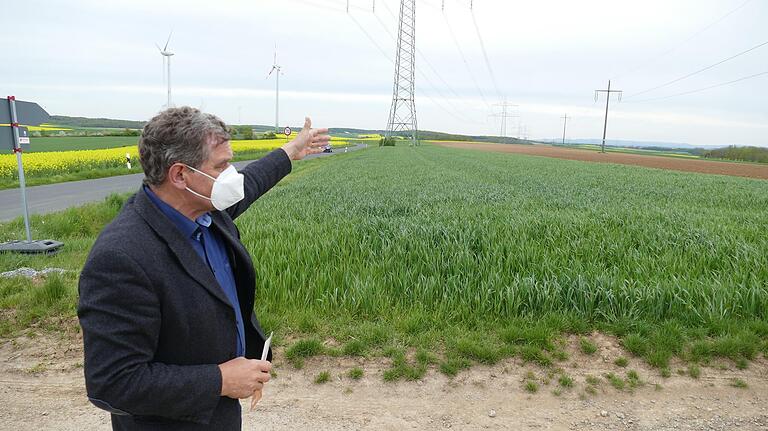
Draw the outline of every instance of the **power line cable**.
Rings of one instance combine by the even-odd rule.
[[[645,102],[663,100],[667,99],[691,94],[736,83],[742,81],[754,78],[765,75],[768,75],[768,71],[763,72],[726,82],[698,89],[675,94],[667,96],[660,97],[633,101],[629,101],[626,103],[641,103]]]
[[[424,0],[420,0],[420,3],[430,7],[437,10],[441,10],[442,9],[441,6],[434,4],[433,5],[430,1]]]
[[[689,42],[701,34],[705,32],[728,17],[741,9],[751,2],[753,0],[747,0],[739,6],[731,10],[700,30],[696,32],[683,41],[675,45],[671,48],[658,55],[645,60],[635,67],[631,69],[613,77],[612,80],[615,80],[621,77],[629,75],[642,69],[652,63],[670,54]]]
[[[491,109],[491,106],[488,102],[473,73],[466,58],[462,49],[448,20],[444,15],[443,17],[450,34],[451,38],[453,41],[471,78],[476,89],[479,93],[484,103]]]
[[[381,46],[353,15],[349,14],[350,17],[360,29],[376,47],[383,56],[394,66],[396,64]],[[437,106],[450,115],[459,121],[464,122],[476,123],[477,122],[466,117],[463,118],[447,108],[441,103],[427,94],[422,92],[422,95],[431,101]],[[432,82],[420,69],[416,69],[416,71],[439,96],[446,100],[449,100]],[[457,108],[457,112],[460,112]]]
[[[708,66],[686,75],[668,82],[646,90],[627,96],[627,98],[631,98],[643,94],[665,87],[678,82],[705,71],[713,68],[726,62],[741,56],[750,52],[763,46],[768,45],[768,40],[744,51]]]
[[[461,99],[461,97],[452,87],[441,75],[428,59],[418,47],[416,47],[416,52],[432,72],[443,84],[453,95],[456,99]],[[393,41],[397,41],[396,37],[392,34],[384,22],[376,14],[375,16],[379,23],[382,27],[392,39]],[[383,4],[393,18],[396,19],[385,3]]]
[[[434,74],[457,99],[461,99],[457,92],[446,81],[418,47],[416,47],[416,52],[428,67]],[[436,85],[434,85],[424,72],[418,68],[416,68],[416,72],[420,74],[427,82],[438,94],[444,100],[458,113],[462,112],[451,100],[443,94]],[[397,40],[393,34],[389,30],[386,25],[378,16],[374,14],[379,23],[395,43]],[[392,11],[385,1],[383,5],[391,17],[396,20],[397,19]],[[479,124],[479,122],[472,120],[468,117],[464,117],[461,121]],[[458,118],[455,114],[451,114],[454,118]],[[438,103],[433,99],[433,103]]]
[[[481,48],[485,63],[490,75],[498,98],[501,99],[502,97],[498,87],[494,72],[489,59],[482,36],[473,11],[471,11],[471,15],[474,26]]]
[[[377,14],[373,14],[379,23],[385,31],[390,37],[391,38],[396,41],[397,39],[394,35],[389,29],[386,25]]]
[[[358,27],[367,37],[387,60],[394,65],[396,64],[393,60],[380,45],[362,25],[358,21],[352,14],[347,14]]]
[[[301,3],[309,5],[314,7],[327,9],[331,10],[344,12],[344,8],[343,7],[337,8],[333,6],[328,5],[324,3],[319,3],[315,1],[307,0],[292,0],[292,1]]]
[[[395,62],[365,28],[352,14],[348,14],[352,20],[365,35],[369,40],[390,63],[394,66]],[[467,117],[462,117],[453,112],[435,99],[425,93],[421,94],[445,112],[450,115],[458,121],[479,124],[480,123]],[[415,69],[429,86],[444,99],[448,101],[451,100],[445,96],[420,69]],[[331,10],[344,12],[346,9],[337,9],[327,5],[313,2],[308,0],[292,0],[314,6]],[[385,7],[393,17],[395,16],[384,1]],[[390,37],[395,37],[389,31]],[[457,107],[455,112],[461,112]],[[367,9],[362,9],[366,11]]]

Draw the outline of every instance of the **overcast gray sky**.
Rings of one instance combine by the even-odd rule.
[[[474,16],[491,65],[487,67],[467,0],[445,0],[445,12],[441,12],[441,0],[417,0],[417,106],[420,128],[468,134],[500,134],[495,105],[505,96],[520,119],[509,119],[508,136],[524,132],[530,137],[553,138],[562,135],[562,115],[569,114],[568,138],[601,138],[604,98],[595,103],[593,91],[608,86],[625,91],[622,103],[612,103],[608,127],[608,138],[660,141],[707,145],[735,144],[768,146],[768,75],[684,96],[653,100],[730,81],[768,71],[768,45],[669,86],[636,96],[632,95],[676,79],[768,41],[768,0],[645,0],[514,1],[474,0]],[[318,126],[384,128],[389,110],[394,69],[397,0],[376,0],[376,13],[371,12],[372,0],[350,0],[350,15],[345,12],[346,0],[92,1],[0,1],[0,7],[14,16],[0,27],[0,43],[7,53],[0,67],[0,94],[36,101],[53,114],[147,120],[165,104],[161,58],[154,43],[163,44],[171,30],[173,104],[201,107],[231,123],[274,124],[274,81],[265,79],[272,63],[275,43],[284,74],[281,78],[281,125],[297,125],[308,114]]]

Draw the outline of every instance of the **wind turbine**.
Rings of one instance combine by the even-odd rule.
[[[275,117],[276,115],[275,124],[275,133],[279,133],[279,77],[281,73],[281,66],[277,62],[277,46],[275,46],[275,50],[273,64],[272,68],[269,73],[267,79],[276,71],[276,100]]]
[[[174,54],[168,50],[168,45],[170,41],[172,35],[172,31],[171,31],[164,47],[160,49],[160,46],[156,44],[156,46],[163,57],[163,70],[164,74],[163,76],[164,80],[167,84],[167,101],[166,108],[170,108],[172,106],[171,97],[171,58]]]

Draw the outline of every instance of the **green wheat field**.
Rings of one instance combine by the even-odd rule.
[[[568,359],[563,335],[600,331],[617,336],[626,350],[667,373],[672,359],[704,364],[717,357],[740,363],[768,354],[768,183],[758,180],[425,146],[373,148],[295,164],[293,173],[237,220],[245,246],[251,251],[257,276],[255,311],[268,331],[274,330],[283,355],[296,367],[301,367],[305,358],[317,355],[384,356],[394,358],[393,368],[383,375],[388,380],[420,378],[431,364],[450,376],[475,363],[493,363],[511,356],[546,366]],[[73,270],[39,284],[23,279],[0,280],[1,337],[12,337],[34,323],[54,331],[61,317],[75,316],[77,274],[99,230],[116,214],[126,196],[113,196],[103,203],[32,218],[35,236],[65,241],[65,250],[54,257],[0,255],[0,270],[53,266]],[[22,238],[23,225],[20,219],[2,226],[0,240]]]

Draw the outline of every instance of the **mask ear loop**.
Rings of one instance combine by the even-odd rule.
[[[212,198],[204,196],[194,191],[188,187],[185,187],[186,190],[195,195],[199,197],[207,200],[212,201]]]
[[[207,197],[194,191],[187,186],[186,185],[185,189],[194,195],[212,202],[212,198],[211,197]],[[207,174],[192,167],[188,165],[185,164],[183,165],[190,169],[207,177],[215,182],[217,180],[216,179]]]
[[[207,177],[215,182],[216,180],[217,179],[199,170],[188,165],[184,164],[186,167],[194,171]]]

